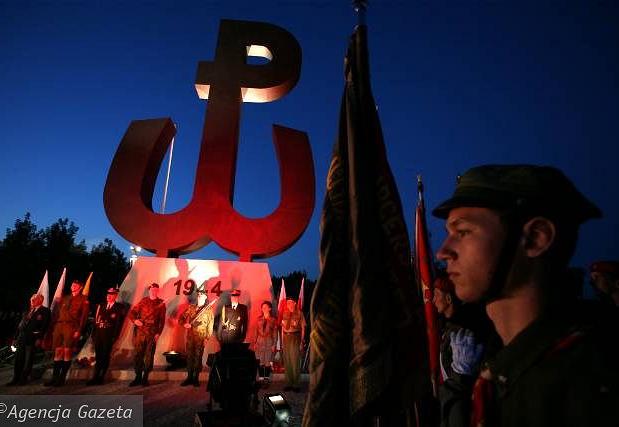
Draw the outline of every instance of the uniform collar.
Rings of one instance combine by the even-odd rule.
[[[568,315],[567,310],[552,310],[542,315],[523,330],[507,345],[500,350],[493,359],[488,361],[486,365],[490,370],[494,379],[499,386],[503,386],[503,392],[507,392],[507,388],[512,385],[532,366],[545,357],[548,352],[557,345],[559,341],[569,333],[574,322]]]

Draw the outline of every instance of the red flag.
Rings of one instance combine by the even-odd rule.
[[[382,427],[411,425],[411,410],[416,398],[425,392],[428,381],[426,348],[420,313],[421,303],[414,290],[408,233],[397,188],[388,163],[379,120],[371,90],[365,25],[359,25],[352,36],[346,59],[346,82],[340,113],[339,133],[335,145],[327,179],[327,189],[322,212],[320,253],[321,271],[310,304],[312,330],[310,336],[310,386],[303,422],[303,427],[330,427],[374,425],[378,416]]]
[[[423,186],[420,175],[418,181],[419,202],[416,210],[415,233],[415,269],[417,281],[419,284],[424,303],[424,311],[428,343],[429,362],[431,379],[433,387],[434,395],[437,396],[437,391],[440,369],[439,362],[440,340],[437,324],[437,316],[436,309],[433,303],[433,280],[435,276],[434,271],[432,252],[430,247],[425,218],[425,209],[423,197]]]

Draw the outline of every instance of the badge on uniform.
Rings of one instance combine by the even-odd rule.
[[[41,316],[40,314],[36,316],[36,320],[40,320],[38,321],[42,320],[42,314]]]
[[[237,316],[237,321],[240,321],[241,320],[240,315],[238,318]]]
[[[117,314],[113,313],[109,316],[113,319],[117,316],[115,315]]]

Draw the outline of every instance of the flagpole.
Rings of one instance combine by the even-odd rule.
[[[170,154],[169,156],[167,170],[163,196],[161,210],[161,214],[165,213],[165,209],[167,200],[167,196],[169,184],[171,168],[175,138],[173,136],[170,148]],[[175,129],[176,127],[176,123],[174,123]]]
[[[357,14],[357,25],[366,25],[366,12],[367,8],[368,0],[354,0],[352,1],[353,7],[354,9]]]

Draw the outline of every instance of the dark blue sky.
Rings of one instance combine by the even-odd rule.
[[[306,269],[312,278],[318,275],[319,222],[327,169],[336,130],[343,83],[343,57],[356,19],[348,0],[224,1],[187,2],[84,2],[0,1],[0,207],[0,226],[3,230],[29,210],[38,226],[46,226],[60,217],[69,217],[81,227],[80,235],[90,246],[109,236],[124,250],[129,246],[110,226],[103,210],[102,195],[108,168],[130,120],[171,116],[178,127],[167,212],[181,208],[190,200],[206,102],[198,99],[193,85],[197,62],[213,59],[220,18],[271,22],[292,32],[304,51],[301,77],[293,92],[271,104],[244,104],[234,204],[241,213],[255,217],[268,215],[279,202],[279,176],[270,134],[273,122],[308,132],[312,146],[317,180],[317,203],[311,223],[300,241],[284,254],[268,260],[273,274]],[[400,190],[410,229],[416,199],[414,177],[420,172],[425,179],[427,207],[433,207],[452,192],[456,175],[477,164],[526,162],[561,167],[604,212],[605,217],[584,226],[573,265],[585,266],[597,258],[619,258],[619,200],[616,186],[619,181],[619,5],[610,1],[375,1],[369,2],[368,19],[373,90],[378,105],[391,165]],[[235,259],[212,244],[193,255],[202,258]],[[442,221],[428,218],[435,251],[444,235]],[[160,205],[162,181],[153,205]]]

